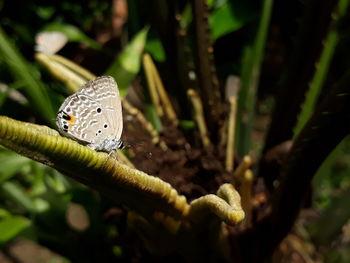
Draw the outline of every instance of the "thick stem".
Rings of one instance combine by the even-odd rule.
[[[296,123],[297,117],[306,92],[315,71],[315,66],[320,56],[322,49],[324,40],[332,20],[331,16],[338,1],[318,0],[312,0],[307,2],[304,17],[301,23],[297,38],[297,42],[293,53],[290,57],[290,62],[283,79],[282,86],[279,90],[280,92],[276,100],[276,104],[272,120],[265,144],[265,152],[272,147],[292,138],[293,136],[293,129]]]
[[[216,74],[213,56],[213,49],[210,37],[210,32],[208,22],[208,17],[209,11],[205,0],[192,0],[192,7],[195,36],[195,46],[196,68],[199,87],[199,91],[204,107],[204,112],[207,123],[212,134],[209,136],[216,140],[216,133],[221,110],[219,85]]]
[[[317,109],[297,138],[287,158],[283,167],[280,184],[273,196],[272,210],[271,215],[261,222],[253,232],[247,233],[243,236],[242,243],[242,250],[246,246],[253,247],[257,246],[255,252],[250,251],[246,251],[248,262],[261,262],[265,259],[269,257],[277,246],[290,230],[297,217],[304,199],[309,190],[310,184],[313,177],[319,167],[327,156],[350,132],[350,70],[344,76],[330,92],[321,105]],[[257,243],[251,244],[251,240]],[[252,256],[256,257],[253,261]]]
[[[235,140],[234,142],[235,136],[235,126],[237,102],[236,98],[234,97],[229,99],[229,107],[230,107],[228,123],[227,141],[226,150],[226,170],[231,173],[234,169],[234,158]]]

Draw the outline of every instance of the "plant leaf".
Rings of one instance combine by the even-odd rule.
[[[38,72],[34,68],[29,65],[16,49],[14,45],[10,41],[3,30],[0,27],[0,55],[11,71],[13,75],[17,81],[21,81],[23,85],[23,89],[32,106],[37,112],[37,113],[47,121],[47,123],[54,124],[55,113],[52,106],[51,102],[47,93],[44,85],[37,76],[39,76]]]
[[[94,49],[100,50],[101,49],[101,45],[97,42],[94,40],[90,38],[85,34],[78,28],[74,26],[69,24],[59,23],[53,23],[45,26],[44,26],[42,31],[57,31],[62,33],[66,35],[69,41],[74,42],[80,42],[84,43],[90,47]]]
[[[235,31],[239,29],[249,22],[257,18],[259,14],[254,10],[249,8],[243,4],[238,1],[234,3],[232,1],[228,1],[222,5],[212,13],[209,19],[209,23],[211,28],[211,35],[214,41],[215,40],[227,34]]]
[[[2,245],[8,242],[19,234],[24,230],[30,227],[32,222],[28,219],[24,217],[18,216],[12,216],[4,219],[0,221],[0,234],[1,232],[0,239],[0,245]]]
[[[128,87],[131,82],[140,70],[141,62],[141,58],[146,41],[147,35],[149,28],[147,27],[137,33],[131,41],[124,49],[118,57],[110,66],[104,75],[113,76],[116,80],[118,84],[119,89],[121,96],[125,96]]]

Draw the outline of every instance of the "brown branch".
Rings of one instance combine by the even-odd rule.
[[[195,45],[196,69],[200,92],[199,91],[204,107],[204,111],[209,130],[212,132],[217,130],[220,111],[220,94],[218,81],[216,75],[213,54],[213,49],[210,38],[210,32],[208,22],[208,8],[205,0],[192,0],[192,7],[195,36]],[[211,137],[216,138],[217,134],[211,134]]]

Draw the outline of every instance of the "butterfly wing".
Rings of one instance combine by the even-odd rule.
[[[101,112],[107,120],[108,124],[107,128],[103,128],[109,136],[106,138],[119,140],[121,136],[123,127],[122,110],[121,101],[118,88],[116,83],[113,77],[103,76],[104,77],[99,77],[92,81],[87,82],[80,90],[79,93],[83,94],[89,97],[95,99],[93,100],[101,105]]]
[[[109,135],[108,127],[111,125],[106,117],[102,112],[103,106],[95,100],[79,92],[68,97],[60,107],[56,122],[60,129],[64,134],[85,144],[95,144],[100,142]]]

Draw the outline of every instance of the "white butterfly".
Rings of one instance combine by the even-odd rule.
[[[121,102],[117,85],[113,77],[103,76],[95,79],[84,84],[78,92],[66,98],[59,110],[56,121],[59,128],[62,133],[86,145],[93,150],[99,151],[110,152],[123,147],[123,143],[120,139],[123,127],[122,111]]]

